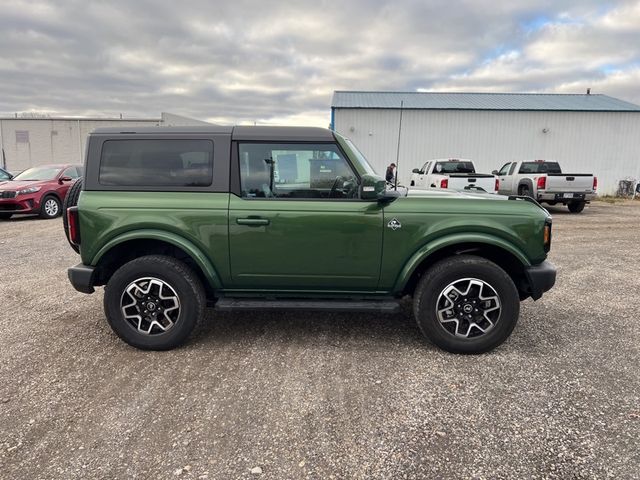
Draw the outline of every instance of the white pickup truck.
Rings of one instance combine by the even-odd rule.
[[[534,160],[532,161],[522,161],[508,162],[498,171],[493,172],[499,178],[499,194],[527,196],[550,205],[562,204],[567,206],[572,213],[580,213],[588,202],[596,197],[597,179],[593,174],[571,174],[563,173],[557,161]]]
[[[461,191],[466,190],[477,190],[481,189],[490,193],[497,193],[498,187],[498,182],[495,174],[485,174],[477,173],[473,161],[465,159],[437,159],[428,161],[419,169],[413,169],[410,182],[410,187],[429,189],[448,189]]]

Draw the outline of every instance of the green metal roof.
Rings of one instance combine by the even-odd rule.
[[[640,106],[612,97],[601,94],[557,94],[535,93],[470,93],[436,92],[391,92],[369,91],[335,91],[332,100],[332,108],[393,109],[399,109],[402,100],[406,109],[472,110],[527,110],[550,111],[597,111],[620,112],[640,112]]]

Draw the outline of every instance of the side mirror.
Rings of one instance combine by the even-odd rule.
[[[374,175],[365,174],[361,177],[360,194],[360,198],[363,200],[378,200],[380,193],[384,192],[386,188],[386,181],[381,177]]]
[[[376,175],[367,175],[369,174],[361,176],[360,197],[362,200],[381,201],[390,201],[403,195],[401,192],[394,190],[387,190],[387,183],[385,179]]]
[[[421,169],[415,168],[412,171],[412,173],[416,173],[417,174],[421,173],[420,170]]]
[[[498,175],[499,172],[497,170],[493,170],[491,173],[494,175]]]
[[[60,183],[72,181],[72,178],[68,176],[61,176],[59,180]]]

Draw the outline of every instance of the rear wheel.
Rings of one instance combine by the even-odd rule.
[[[0,220],[7,220],[11,218],[13,214],[11,213],[0,213]]]
[[[512,280],[504,270],[494,263],[483,258],[469,255],[460,255],[439,262],[424,273],[416,289],[414,297],[414,315],[420,329],[425,337],[442,349],[454,353],[476,354],[488,351],[498,346],[508,338],[517,323],[520,304],[518,292]]]
[[[583,211],[585,207],[586,203],[587,202],[581,201],[577,201],[579,202],[570,202],[567,204],[568,208],[571,213],[579,213]]]
[[[149,255],[132,260],[118,269],[109,280],[105,288],[104,307],[108,322],[116,334],[129,345],[146,350],[167,350],[183,344],[201,322],[206,304],[205,292],[197,275],[184,263],[172,257],[157,255]]]
[[[51,219],[56,217],[61,214],[61,204],[60,200],[56,197],[52,195],[47,195],[43,200],[41,204],[40,217],[46,219]]]
[[[532,197],[531,192],[528,185],[520,185],[518,189],[518,195],[528,197]]]

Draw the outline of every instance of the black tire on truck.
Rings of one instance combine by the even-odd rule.
[[[503,343],[510,335],[518,320],[520,304],[519,294],[511,277],[498,265],[481,257],[469,255],[459,255],[442,260],[430,267],[422,276],[414,294],[414,315],[421,331],[426,338],[439,347],[452,353],[477,354],[489,351]]]
[[[63,224],[65,235],[71,246],[78,254],[79,252],[79,247],[71,243],[69,235],[69,227],[68,223],[67,212],[68,208],[72,207],[77,205],[80,194],[82,190],[83,181],[82,178],[78,178],[72,185],[67,192],[63,203],[62,212],[63,220]]]
[[[585,207],[586,203],[585,201],[579,201],[575,202],[570,202],[567,204],[568,208],[571,213],[579,213],[583,211]]]
[[[528,185],[520,185],[518,188],[518,195],[532,198],[531,192]]]
[[[204,288],[196,273],[182,261],[172,257],[161,255],[148,255],[127,262],[116,271],[106,284],[104,298],[104,308],[107,320],[116,334],[129,345],[146,350],[168,350],[181,345],[199,326],[204,315],[206,300]]]

